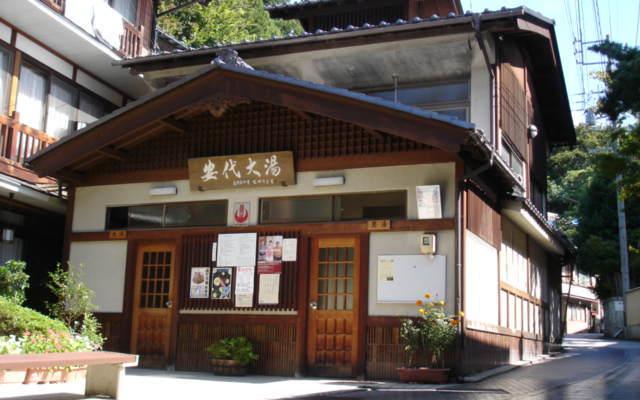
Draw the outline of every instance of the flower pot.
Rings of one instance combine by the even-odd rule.
[[[246,375],[248,371],[248,367],[241,365],[238,361],[232,360],[228,360],[211,358],[210,360],[213,367],[214,374],[224,376],[242,376]]]
[[[397,369],[399,374],[399,378],[402,382],[409,383],[421,383],[442,384],[448,382],[450,370],[449,368],[428,368],[424,367],[416,368],[408,368],[402,367]]]

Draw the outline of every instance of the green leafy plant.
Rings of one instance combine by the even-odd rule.
[[[464,317],[463,312],[458,316],[448,314],[445,310],[446,305],[444,301],[429,301],[431,295],[426,292],[425,297],[427,301],[418,300],[415,305],[419,307],[418,311],[419,317],[414,319],[408,318],[403,320],[401,326],[400,333],[405,345],[405,349],[409,354],[409,367],[417,367],[417,361],[420,357],[431,353],[431,366],[434,367],[440,365],[444,367],[444,353],[453,343],[457,335],[457,329],[459,322],[459,318]]]
[[[26,268],[26,263],[23,261],[10,260],[1,265],[0,266],[0,296],[4,296],[19,305],[23,304],[26,299],[25,291],[29,286],[29,275],[25,272]]]
[[[236,361],[243,366],[245,366],[258,359],[258,355],[254,353],[252,343],[245,337],[235,337],[231,338],[222,339],[208,347],[207,350],[214,359],[231,360]]]
[[[99,348],[103,343],[104,339],[100,333],[100,325],[92,312],[97,308],[92,302],[95,293],[83,282],[82,277],[84,270],[82,265],[75,267],[70,264],[68,269],[64,269],[62,264],[58,264],[55,270],[49,273],[49,282],[47,285],[56,298],[55,302],[47,304],[50,314],[54,317],[62,321],[71,330],[88,338]]]
[[[15,304],[14,302],[4,297],[0,297],[0,336],[8,336],[13,335],[20,337],[26,332],[46,334],[51,330],[58,332],[68,332],[68,328],[60,321],[48,317],[32,309]]]

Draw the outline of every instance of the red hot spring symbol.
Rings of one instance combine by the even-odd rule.
[[[245,206],[244,204],[240,204],[234,212],[234,219],[237,224],[243,224],[247,222],[249,218],[249,211]]]

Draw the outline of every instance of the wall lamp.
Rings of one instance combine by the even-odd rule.
[[[164,185],[160,186],[152,187],[149,191],[149,195],[152,196],[173,196],[177,195],[177,187],[174,185]]]
[[[333,177],[319,177],[314,179],[313,182],[313,186],[316,187],[334,186],[343,185],[345,184],[345,177],[343,176],[335,176]]]

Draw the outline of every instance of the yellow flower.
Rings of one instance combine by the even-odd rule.
[[[417,305],[415,306],[422,306],[423,304],[424,303],[420,300],[417,300],[415,304]]]
[[[425,312],[426,311],[422,308],[421,307],[418,311],[420,314],[424,314]]]
[[[431,297],[432,296],[428,293],[425,293],[424,297],[427,299],[430,299]]]
[[[439,302],[441,306],[444,306],[445,305],[445,301],[443,300],[442,300]]]
[[[465,315],[463,311],[460,311],[459,314],[460,317],[464,317]]]

